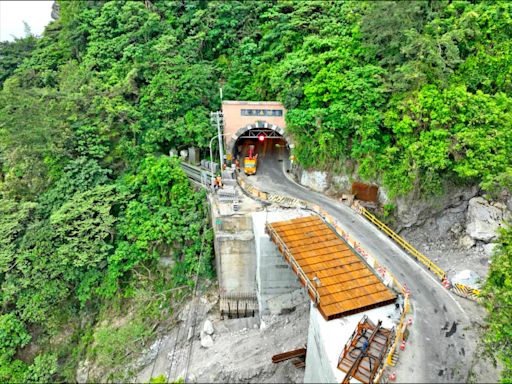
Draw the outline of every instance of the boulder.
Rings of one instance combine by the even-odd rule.
[[[456,222],[450,229],[454,234],[460,234],[463,230],[464,229],[462,224],[460,222]]]
[[[206,320],[203,325],[203,332],[207,334],[208,335],[212,335],[214,332],[214,328],[212,323],[210,320]]]
[[[504,216],[504,210],[500,207],[493,206],[482,197],[476,197],[469,200],[469,204],[466,217],[467,221],[466,232],[469,236],[476,240],[487,242],[497,238],[498,234],[498,229],[500,226]]]
[[[459,239],[459,246],[466,249],[469,249],[474,246],[476,242],[475,241],[473,238],[467,235],[464,235],[463,237]]]
[[[200,339],[201,347],[205,348],[207,349],[212,347],[214,342],[211,336],[203,332],[201,332],[200,335]]]
[[[432,228],[432,233],[436,233],[437,237],[440,238],[444,237],[448,234],[451,229],[457,229],[457,224],[460,225],[464,222],[464,213],[460,212],[454,212],[447,210],[446,212],[437,216],[434,220]],[[461,233],[462,231],[462,225],[461,227]]]
[[[482,280],[480,276],[475,272],[471,270],[464,270],[459,272],[451,278],[452,285],[457,283],[476,289],[480,289]]]

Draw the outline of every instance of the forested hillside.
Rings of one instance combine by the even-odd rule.
[[[87,355],[106,365],[122,364],[126,345],[151,336],[151,327],[186,291],[172,289],[191,285],[196,271],[211,277],[211,231],[208,226],[204,194],[193,191],[176,160],[165,156],[170,148],[205,147],[214,133],[209,123],[209,111],[220,109],[218,88],[222,85],[225,99],[282,101],[288,110],[287,127],[296,142],[295,154],[302,166],[335,171],[355,168],[362,179],[380,182],[392,197],[414,192],[423,195],[443,193],[445,183],[478,184],[488,195],[495,196],[512,187],[512,8],[511,2],[430,1],[362,2],[320,1],[162,1],[88,1],[60,1],[60,15],[38,40],[33,36],[0,45],[0,356],[0,381],[26,381],[73,380],[77,362]],[[489,344],[506,363],[505,378],[512,379],[510,270],[511,266],[510,230],[504,232],[488,284],[490,317]],[[131,313],[130,328],[109,328],[108,317],[123,310]],[[159,260],[171,257],[170,267],[163,267]]]

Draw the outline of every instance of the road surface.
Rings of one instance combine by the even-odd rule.
[[[421,383],[426,382],[467,382],[473,361],[477,338],[469,311],[465,311],[458,300],[413,259],[369,222],[348,207],[324,195],[309,190],[294,182],[284,171],[282,161],[278,161],[278,156],[271,153],[267,153],[259,159],[257,175],[248,177],[248,181],[263,191],[274,192],[311,202],[320,205],[330,214],[337,219],[341,226],[382,264],[389,269],[402,284],[406,283],[411,291],[411,297],[413,324],[405,352],[400,353],[399,362],[396,368],[397,381]]]

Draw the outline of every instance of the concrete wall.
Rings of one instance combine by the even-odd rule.
[[[254,235],[256,247],[257,263],[256,277],[258,298],[260,314],[274,313],[278,314],[282,312],[293,308],[299,303],[303,302],[307,299],[297,278],[265,231],[265,223],[267,219],[270,221],[280,221],[290,219],[290,212],[257,212],[252,214]]]
[[[237,130],[250,124],[254,124],[258,121],[263,121],[277,126],[281,128],[285,128],[285,117],[286,111],[283,105],[279,102],[249,101],[224,101],[222,104],[222,110],[224,117],[224,124],[225,142],[227,143],[231,137]],[[241,116],[241,109],[256,109],[283,110],[283,116]]]
[[[213,213],[212,219],[215,230],[215,240],[216,262],[217,273],[219,281],[220,290],[225,293],[244,293],[255,292],[256,288],[256,256],[254,238],[252,227],[252,222],[250,214],[245,215],[227,216],[223,216]]]
[[[306,365],[304,383],[340,383],[347,374],[337,368],[338,360],[344,346],[348,341],[356,328],[359,321],[366,315],[375,325],[379,319],[383,321],[382,326],[389,329],[398,323],[400,316],[400,310],[396,309],[394,304],[377,308],[361,313],[334,320],[326,321],[315,307],[311,305],[307,347]],[[359,381],[352,379],[350,383],[358,383]]]
[[[306,366],[305,370],[304,383],[332,383],[341,382],[341,380],[336,381],[335,371],[337,367],[333,367],[332,364],[327,357],[327,353],[325,350],[323,336],[320,327],[318,316],[320,315],[317,309],[311,304],[310,311],[310,319],[308,331],[307,351],[306,360]],[[339,340],[341,348],[343,347],[343,341]]]

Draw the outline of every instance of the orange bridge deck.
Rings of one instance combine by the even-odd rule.
[[[396,300],[396,294],[386,287],[379,278],[355,252],[325,223],[317,216],[309,216],[291,220],[266,224],[266,230],[292,269],[298,276],[300,281],[307,289],[309,296],[316,304],[323,317],[327,320],[333,319],[365,311],[376,307],[388,305]]]

